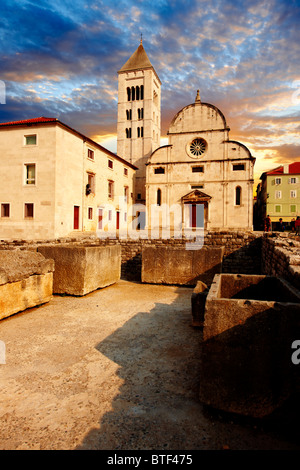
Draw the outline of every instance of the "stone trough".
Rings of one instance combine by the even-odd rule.
[[[225,274],[217,274],[206,297],[204,317],[203,340],[201,347],[201,367],[200,400],[205,404],[224,411],[260,418],[270,414],[284,403],[294,392],[299,391],[299,371],[291,360],[292,351],[291,346],[294,340],[300,339],[300,293],[283,279],[272,276]]]
[[[61,244],[59,245],[42,245],[38,247],[38,252],[42,253],[45,257],[55,261],[55,270],[53,278],[53,293],[58,294],[66,294],[76,296],[82,296],[96,290],[110,285],[118,281],[121,275],[121,247],[118,245],[101,246],[91,245]]]
[[[215,274],[221,272],[222,264],[224,253],[224,247],[209,247],[205,246],[198,250],[188,250],[184,247],[176,247],[166,246],[162,247],[154,246],[147,246],[142,248],[142,282],[146,283],[161,284],[186,285],[196,285],[197,281],[201,281],[210,286]]]
[[[0,250],[0,320],[14,314],[50,301],[52,297],[54,263],[53,260],[45,259],[43,255],[39,253],[31,251],[7,250]]]

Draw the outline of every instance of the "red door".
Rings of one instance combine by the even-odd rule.
[[[79,229],[79,208],[80,210],[79,206],[74,206],[74,230],[75,230]]]
[[[120,224],[120,213],[118,210],[116,213],[116,228],[118,231]]]

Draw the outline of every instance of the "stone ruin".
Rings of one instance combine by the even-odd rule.
[[[52,297],[54,264],[53,260],[47,260],[42,254],[30,251],[8,250],[0,250],[0,320],[23,310],[43,304],[50,301]]]
[[[50,301],[53,294],[66,294],[76,296],[83,296],[97,289],[106,287],[120,280],[121,266],[121,246],[102,246],[67,244],[60,245],[42,245],[38,247],[38,251],[28,250],[0,250],[0,320],[14,314]]]
[[[55,263],[55,269],[53,279],[53,292],[56,294],[66,294],[76,296],[82,296],[100,288],[104,288],[118,281],[121,275],[121,247],[117,245],[107,246],[64,244],[59,245],[43,245],[38,247],[38,252],[46,257],[44,258],[53,259]]]
[[[300,292],[283,279],[273,276],[255,275],[217,274],[204,299],[205,307],[201,304],[201,318],[203,326],[203,340],[201,346],[201,367],[200,400],[205,404],[223,411],[259,418],[269,415],[300,389],[299,372],[291,360],[291,345],[300,333]]]

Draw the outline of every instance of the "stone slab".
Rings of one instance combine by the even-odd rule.
[[[50,301],[52,297],[54,261],[45,259],[43,255],[37,252],[22,250],[0,250],[0,319],[8,317],[14,314]]]
[[[32,275],[27,278],[20,281],[0,285],[0,320],[1,320],[19,312],[41,305],[48,302],[52,299],[53,287],[53,273],[51,272],[39,275]]]
[[[43,245],[38,247],[38,251],[46,257],[55,260],[55,269],[53,279],[53,292],[57,294],[65,294],[77,296],[82,296],[96,290],[113,284],[119,280],[121,275],[121,248],[119,245],[99,246],[86,246],[71,244],[64,244],[60,245]]]
[[[270,276],[255,276],[220,274],[215,276],[206,299],[204,318],[203,339],[201,346],[201,365],[200,400],[205,404],[224,411],[259,418],[269,415],[286,401],[300,387],[299,372],[291,360],[291,343],[300,337],[300,293],[284,280]]]
[[[221,272],[223,256],[224,256],[224,247],[209,247],[205,246],[198,250],[188,250],[184,247],[172,247],[168,246],[164,247],[152,246],[142,248],[142,282],[146,283],[180,285],[195,285],[199,280],[209,285],[212,281],[215,274]]]

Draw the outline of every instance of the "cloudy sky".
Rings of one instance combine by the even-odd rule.
[[[198,88],[202,101],[215,105],[224,113],[230,130],[230,138],[245,143],[256,158],[256,179],[264,171],[285,162],[300,161],[300,0],[154,0],[90,0],[1,0],[0,11],[0,122],[44,116],[57,118],[100,143],[112,151],[116,151],[117,91],[117,72],[137,48],[142,34],[144,47],[162,83],[162,144],[166,143],[165,138],[171,118],[183,107],[193,102]],[[2,96],[5,89],[5,104]]]

